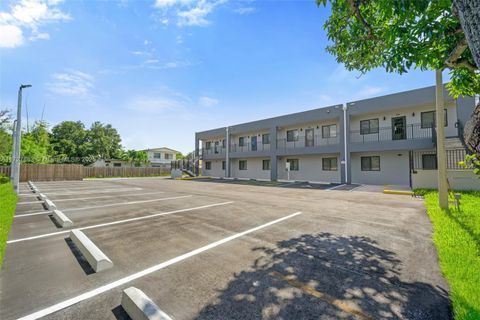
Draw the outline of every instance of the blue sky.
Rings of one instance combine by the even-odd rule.
[[[24,1],[0,1],[0,109],[15,108],[19,83],[30,83],[34,86],[26,94],[30,122],[40,118],[45,104],[44,118],[51,126],[65,120],[82,120],[88,127],[94,120],[109,123],[119,130],[125,147],[137,149],[164,146],[187,152],[194,149],[194,132],[228,125],[416,88],[434,84],[434,73],[415,71],[401,76],[376,70],[360,77],[358,72],[348,72],[324,50],[328,43],[323,25],[329,14],[329,8],[317,8],[314,0],[303,1],[153,0],[96,1],[22,0]]]

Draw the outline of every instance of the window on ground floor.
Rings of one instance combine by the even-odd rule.
[[[210,161],[206,161],[205,164],[205,169],[207,170],[211,170],[211,162]]]
[[[121,163],[113,163],[113,166],[116,167],[121,167]]]
[[[287,159],[287,163],[290,163],[290,171],[298,171],[299,169],[299,160],[297,159]]]
[[[225,170],[226,168],[226,161],[222,161],[222,170]]]
[[[268,159],[264,160],[262,160],[262,170],[270,170],[270,160]]]
[[[247,170],[247,160],[240,160],[239,163],[239,170]]]
[[[335,157],[332,157],[328,158],[323,158],[322,161],[322,170],[325,171],[337,171],[337,158]]]
[[[437,159],[436,154],[423,154],[422,157],[422,168],[425,170],[436,170],[437,168]]]
[[[366,157],[361,157],[361,171],[380,171],[380,157],[378,156],[370,156]]]

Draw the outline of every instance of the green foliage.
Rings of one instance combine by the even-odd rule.
[[[123,152],[123,153],[121,157],[122,160],[126,161],[135,166],[140,166],[145,164],[148,163],[148,156],[147,152],[143,151],[130,150]]]
[[[21,151],[22,161],[24,163],[48,163],[51,161],[50,156],[50,140],[48,131],[48,127],[47,123],[38,121],[34,125],[32,131],[29,133],[22,133]]]
[[[465,161],[463,161],[459,162],[459,165],[467,169],[473,169],[474,174],[479,175],[480,177],[480,157],[477,155],[473,154],[465,156]]]
[[[331,4],[331,14],[324,26],[328,37],[333,43],[327,47],[327,51],[335,56],[338,62],[344,63],[347,70],[358,70],[363,73],[376,68],[383,68],[388,72],[404,73],[413,68],[424,70],[435,70],[449,67],[452,81],[447,87],[453,96],[464,95],[471,96],[475,93],[480,92],[480,75],[470,52],[468,48],[462,52],[456,61],[447,65],[446,61],[460,42],[464,40],[464,36],[459,20],[452,14],[451,7],[452,3],[448,0],[433,1],[425,0],[383,0],[361,1],[339,0],[317,0],[317,6]]]
[[[453,207],[447,210],[440,209],[438,205],[438,194],[435,190],[425,193],[425,202],[428,214],[433,225],[433,239],[437,248],[441,269],[449,284],[451,290],[449,295],[453,306],[454,318],[458,320],[480,319],[480,291],[478,287],[480,280],[480,258],[479,254],[480,250],[480,215],[478,209],[480,205],[480,191],[462,192],[460,212]]]
[[[86,131],[84,125],[81,121],[73,122],[75,121],[65,121],[53,127],[50,137],[50,141],[55,155],[61,158],[67,158],[66,162],[80,162],[80,159],[85,155]]]
[[[5,252],[6,243],[11,224],[12,223],[17,201],[17,195],[14,193],[12,183],[6,183],[4,184],[0,184],[0,270],[2,265],[4,252]]]
[[[86,150],[86,155],[96,158],[109,159],[114,159],[122,157],[121,138],[116,129],[109,124],[105,125],[100,122],[94,122],[91,127],[87,132],[86,137],[86,142],[85,146]]]

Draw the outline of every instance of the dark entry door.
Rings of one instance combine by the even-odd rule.
[[[405,115],[400,117],[396,117],[392,118],[392,139],[395,140],[400,140],[405,139],[407,138],[406,131],[406,119]]]
[[[305,129],[305,146],[308,147],[313,147],[314,145],[314,129]]]
[[[257,136],[252,136],[251,139],[251,151],[257,151]]]

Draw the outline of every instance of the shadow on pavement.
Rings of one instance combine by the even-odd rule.
[[[202,309],[196,319],[433,319],[451,319],[451,310],[448,295],[443,289],[421,282],[407,282],[400,280],[401,262],[394,253],[378,247],[376,242],[366,237],[354,236],[337,236],[326,232],[315,235],[305,235],[278,243],[276,248],[259,247],[254,249],[263,253],[262,257],[256,260],[251,267],[252,271],[237,273],[226,289],[221,291],[218,300]]]

